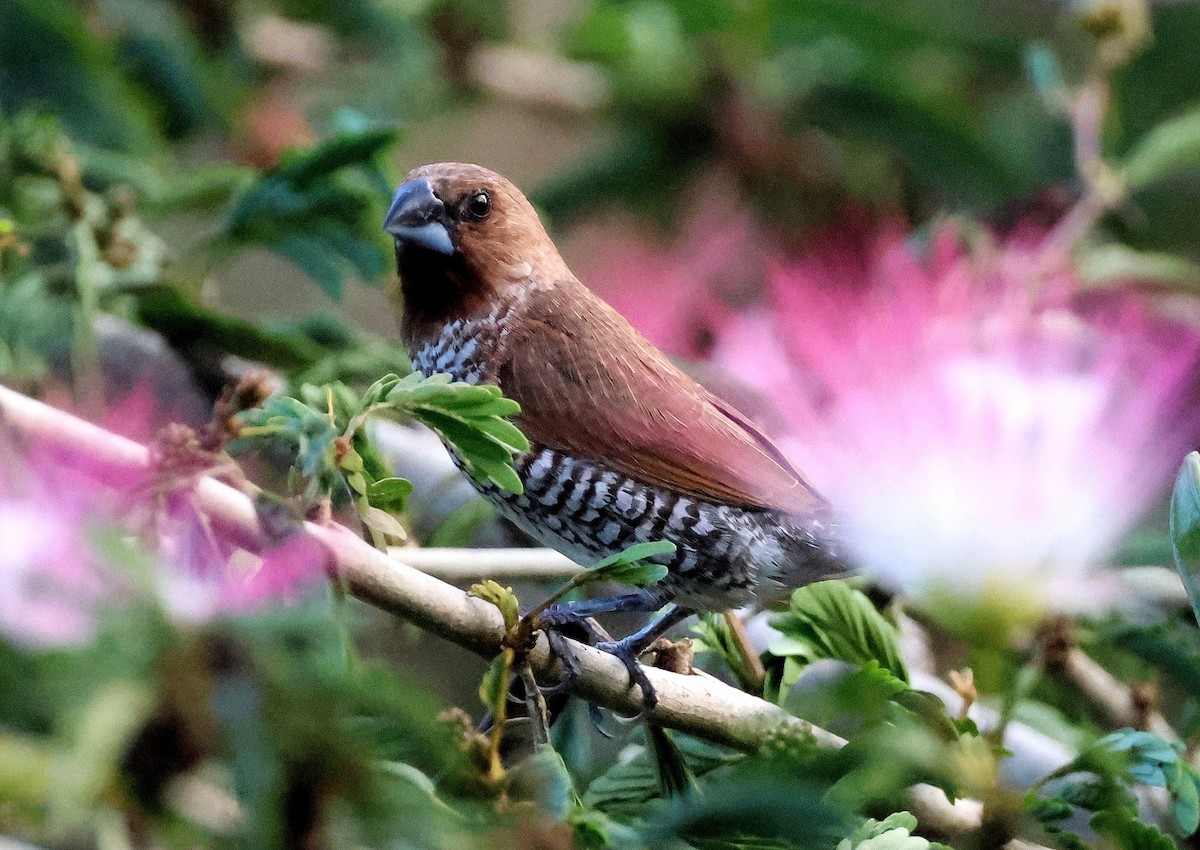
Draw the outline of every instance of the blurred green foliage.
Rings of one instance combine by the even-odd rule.
[[[1195,296],[1200,258],[1200,4],[1092,1],[1054,4],[736,0],[580,0],[545,33],[527,33],[520,3],[276,0],[0,0],[0,379],[33,392],[66,391],[83,398],[102,377],[103,323],[152,333],[183,360],[209,403],[218,397],[238,358],[275,369],[284,393],[236,418],[241,441],[284,470],[274,490],[306,509],[349,500],[376,544],[403,536],[411,485],[393,475],[362,425],[369,413],[412,417],[441,431],[477,477],[517,490],[510,461],[525,445],[499,392],[410,374],[404,351],[329,317],[252,321],[227,314],[219,293],[232,264],[254,250],[276,251],[333,300],[355,279],[376,285],[390,275],[390,246],[380,229],[402,135],[417,121],[446,123],[492,97],[473,64],[481,45],[508,44],[576,62],[601,77],[607,96],[586,115],[555,116],[605,139],[532,193],[554,226],[563,227],[614,203],[666,225],[688,218],[687,187],[713,173],[729,177],[767,230],[788,241],[849,203],[904,214],[917,229],[939,214],[974,214],[999,226],[1054,223],[1082,195],[1111,192],[1101,223],[1081,244],[1080,265],[1098,286],[1136,280]],[[372,624],[335,597],[265,614],[181,627],[142,603],[119,606],[88,647],[39,652],[0,640],[0,830],[51,846],[795,848],[927,850],[938,836],[908,813],[908,785],[922,781],[986,803],[984,829],[955,846],[998,846],[1015,835],[1054,846],[1173,847],[1190,840],[1198,821],[1196,773],[1175,742],[1131,730],[1105,733],[1108,721],[1048,667],[1039,649],[945,622],[925,625],[976,669],[979,699],[1078,753],[1024,796],[1001,783],[1001,740],[913,685],[893,613],[840,581],[798,589],[772,623],[780,634],[761,659],[750,659],[725,621],[707,616],[695,630],[701,662],[802,717],[827,724],[850,740],[840,751],[782,731],[760,753],[744,754],[652,727],[640,730],[620,758],[590,756],[570,713],[559,723],[557,752],[543,748],[496,771],[489,742],[419,685],[358,654],[355,642]],[[1158,683],[1162,712],[1193,748],[1200,731],[1200,632],[1182,610],[1156,622],[1118,615],[1081,633],[1087,652],[1121,677]],[[1177,559],[1196,604],[1196,474],[1191,460],[1180,475],[1172,512]],[[1072,97],[1091,84],[1109,95],[1099,128],[1099,164],[1077,162]],[[649,548],[612,559],[592,575],[643,583],[662,578]],[[1165,789],[1170,818],[1139,820],[1135,789]],[[438,533],[456,541],[475,519],[470,505]],[[504,704],[504,676],[484,685],[487,706]],[[515,596],[494,594],[516,618]]]
[[[346,275],[355,271],[364,281],[381,278],[391,251],[382,230],[372,239],[365,238],[382,219],[392,185],[377,161],[396,141],[396,134],[387,130],[339,134],[306,153],[289,155],[278,165],[238,191],[222,221],[217,238],[239,246],[259,244],[272,248],[302,267],[330,298],[341,299]]]

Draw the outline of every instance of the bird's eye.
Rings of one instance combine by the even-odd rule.
[[[482,190],[474,193],[468,198],[465,207],[466,216],[476,221],[482,221],[490,214],[492,205],[490,197],[487,192]]]

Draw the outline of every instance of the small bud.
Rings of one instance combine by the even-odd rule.
[[[1096,60],[1106,68],[1115,69],[1125,64],[1142,51],[1151,41],[1151,28],[1148,4],[1145,0],[1086,0],[1081,5],[1080,24],[1096,39]]]
[[[959,718],[965,718],[968,714],[969,710],[978,699],[978,692],[975,685],[973,670],[969,667],[959,671],[950,670],[948,676],[952,687],[963,700],[963,704],[959,712]]]

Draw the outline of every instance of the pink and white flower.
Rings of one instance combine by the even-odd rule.
[[[744,315],[723,329],[713,354],[716,364],[756,386],[775,402],[788,426],[786,442],[798,465],[832,501],[852,554],[878,581],[917,593],[945,586],[975,594],[1000,591],[1053,600],[1054,607],[1072,609],[1098,604],[1082,581],[1158,497],[1200,425],[1187,394],[1195,377],[1200,340],[1193,330],[1157,315],[1129,296],[1084,299],[1073,269],[1044,270],[1040,234],[1019,232],[998,244],[983,234],[968,248],[955,227],[940,227],[923,249],[916,249],[897,226],[885,225],[867,242],[831,232],[821,236],[803,259],[773,269],[769,307]]]
[[[93,612],[105,590],[105,582],[92,554],[86,538],[87,517],[70,497],[52,500],[44,498],[44,494],[26,492],[20,499],[0,486],[0,593],[0,635],[20,643],[43,648],[84,644],[90,639],[95,625]]]
[[[666,353],[693,360],[706,356],[716,332],[733,317],[739,303],[757,297],[766,258],[751,216],[727,203],[732,190],[715,186],[693,188],[697,213],[682,223],[678,233],[663,246],[661,237],[651,242],[644,238],[645,225],[612,222],[586,225],[572,240],[577,247],[571,261],[581,280],[627,318],[643,335]]]
[[[186,479],[168,493],[156,488],[149,473],[118,481],[91,469],[85,451],[72,456],[0,440],[0,637],[35,648],[74,646],[90,641],[102,609],[148,599],[161,606],[166,615],[179,624],[205,622],[221,616],[243,614],[279,600],[294,598],[325,576],[328,554],[323,545],[302,532],[281,533],[278,540],[253,552],[222,536],[194,506]],[[112,540],[119,540],[135,565],[113,555]]]

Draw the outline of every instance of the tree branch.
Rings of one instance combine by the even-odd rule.
[[[305,522],[305,531],[326,546],[333,567],[352,595],[487,657],[499,651],[506,632],[498,609],[369,545],[353,532],[337,524],[321,525]],[[650,669],[646,670],[661,700],[651,717],[657,723],[747,751],[755,750],[781,728],[812,735],[821,743],[838,747],[843,740],[791,715],[780,708],[713,680]],[[147,447],[0,386],[0,423],[33,445],[55,451],[65,461],[113,485],[152,471],[152,458]],[[191,493],[196,505],[218,530],[241,543],[257,548],[267,543],[250,495],[213,478],[200,475]],[[642,708],[639,692],[625,687],[628,679],[622,663],[609,654],[581,644],[577,646],[583,672],[574,690],[579,696],[613,710],[633,714]],[[535,670],[550,675],[554,666],[543,637],[530,656]]]
[[[1168,741],[1180,741],[1180,736],[1153,704],[1153,700],[1147,698],[1123,683],[1077,647],[1071,647],[1057,669],[1087,696],[1093,705],[1097,706],[1112,725],[1143,729],[1158,735]]]
[[[354,596],[489,658],[500,650],[505,631],[499,609],[368,545],[354,533],[338,524],[320,525],[307,522],[305,532],[325,544],[337,574]],[[653,668],[645,670],[658,695],[659,703],[649,716],[654,723],[752,753],[778,733],[809,735],[821,746],[840,748],[847,741],[788,713],[777,706],[705,676],[684,676]],[[0,385],[0,425],[31,444],[54,452],[112,486],[154,470],[148,448]],[[259,547],[267,542],[250,495],[203,474],[193,486],[192,498],[217,529],[240,542]],[[639,691],[627,687],[628,677],[621,661],[588,645],[576,644],[582,672],[572,689],[577,696],[612,710],[632,714],[642,709]],[[943,834],[962,834],[980,827],[983,805],[964,799],[951,804],[939,790],[921,784],[910,790],[911,811],[924,823]],[[529,657],[536,672],[555,674],[557,665],[549,655],[543,635]]]
[[[583,568],[555,550],[544,548],[510,548],[506,549],[391,547],[388,554],[420,570],[452,584],[468,584],[489,578],[501,583],[519,581],[566,581],[578,574]]]

